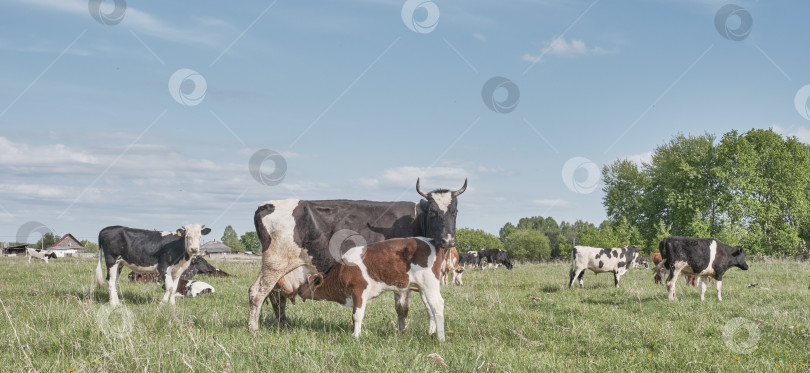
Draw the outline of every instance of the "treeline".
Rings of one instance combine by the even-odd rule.
[[[659,241],[671,235],[718,239],[729,245],[743,245],[748,253],[772,256],[808,256],[810,236],[810,147],[794,137],[785,137],[771,130],[753,129],[747,132],[730,131],[717,140],[713,134],[678,135],[654,150],[650,161],[637,164],[624,158],[604,166],[602,172],[604,197],[603,202],[608,218],[598,226],[580,220],[573,223],[557,222],[549,217],[529,217],[520,219],[517,224],[506,223],[497,236],[478,230],[463,228],[457,230],[458,249],[463,252],[488,248],[498,248],[508,251],[515,259],[535,261],[569,257],[573,244],[603,247],[634,245],[644,247],[646,253],[657,252]]]

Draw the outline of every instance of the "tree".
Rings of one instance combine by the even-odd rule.
[[[456,231],[457,246],[456,246],[459,252],[477,251],[478,250],[490,248],[496,249],[500,249],[504,246],[498,237],[479,229],[461,228]]]
[[[38,248],[47,248],[53,246],[60,238],[60,237],[51,232],[47,232],[36,242],[35,247]]]
[[[499,236],[502,242],[506,240],[506,239],[509,235],[517,230],[517,229],[511,222],[507,222],[499,231]]]
[[[223,234],[222,239],[223,244],[227,245],[232,249],[236,251],[244,251],[245,247],[239,239],[237,233],[230,224],[225,229]]]
[[[88,253],[98,253],[99,247],[97,243],[92,242],[88,240],[82,240],[81,243],[84,247],[83,252]]]
[[[549,239],[539,231],[535,230],[518,230],[509,235],[504,243],[505,250],[509,253],[510,256],[518,260],[525,260],[536,261],[547,260],[551,258],[551,249],[549,245]]]
[[[261,245],[259,240],[258,235],[255,231],[249,231],[244,234],[239,238],[244,247],[246,251],[259,252],[261,251]]]

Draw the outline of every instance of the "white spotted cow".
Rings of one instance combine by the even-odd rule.
[[[666,282],[669,300],[677,301],[675,286],[677,279],[680,274],[697,276],[701,289],[700,297],[703,302],[707,284],[707,277],[715,278],[716,282],[717,296],[718,301],[722,301],[721,291],[722,287],[722,279],[725,272],[732,267],[737,267],[743,270],[748,269],[743,248],[739,246],[728,246],[714,239],[702,239],[672,236],[664,239],[658,246],[663,260],[656,268],[656,272],[660,271],[662,267],[670,271]]]
[[[56,254],[49,250],[42,250],[30,248],[27,248],[26,253],[27,258],[28,256],[28,263],[31,263],[32,258],[36,259],[40,259],[46,263],[49,263],[49,258],[55,259],[57,257]]]
[[[298,295],[304,299],[323,300],[336,302],[353,309],[354,337],[359,338],[365,310],[370,301],[384,292],[393,291],[395,295],[395,306],[398,316],[398,329],[403,332],[407,327],[407,315],[409,310],[411,291],[418,290],[428,313],[429,323],[428,335],[435,333],[439,341],[444,341],[444,302],[440,290],[440,271],[443,260],[443,248],[434,246],[431,239],[420,237],[390,239],[365,246],[352,248],[342,255],[342,261],[323,274],[319,273],[309,276],[306,282],[298,288]]]
[[[649,264],[645,261],[640,253],[640,248],[631,246],[616,248],[599,248],[584,246],[574,246],[570,273],[569,288],[571,288],[577,278],[581,289],[583,286],[583,279],[586,268],[596,273],[613,272],[614,276],[615,287],[619,288],[619,283],[620,277],[630,269],[640,265],[649,268]]]
[[[201,281],[191,280],[185,280],[181,278],[178,282],[177,290],[177,295],[183,297],[196,297],[203,294],[214,293],[215,291],[214,287],[207,283]],[[165,283],[163,287],[165,290]]]
[[[201,236],[209,233],[211,229],[197,224],[186,225],[174,232],[163,232],[129,228],[121,226],[113,226],[105,228],[99,233],[99,258],[96,273],[97,282],[100,287],[105,285],[102,269],[102,263],[106,263],[107,273],[106,281],[109,291],[109,301],[112,308],[120,303],[116,290],[117,280],[124,265],[136,272],[145,273],[157,272],[164,281],[166,288],[161,304],[168,302],[174,306],[180,276],[189,266],[193,257],[199,253]]]

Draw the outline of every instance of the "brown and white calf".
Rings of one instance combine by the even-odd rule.
[[[657,284],[663,284],[662,277],[663,272],[665,272],[665,270],[657,265],[663,261],[662,257],[660,253],[653,253],[651,257],[653,264],[657,270],[655,270],[654,283]],[[689,275],[685,277],[687,284],[692,286],[696,286],[696,276]]]
[[[461,279],[464,269],[459,264],[459,254],[456,247],[452,247],[447,251],[445,253],[445,259],[443,262],[441,270],[441,281],[442,285],[447,285],[449,276],[450,278],[451,276],[453,285],[460,286],[463,284]]]
[[[40,259],[46,263],[49,263],[48,258],[57,258],[56,254],[49,250],[39,250],[31,248],[27,248],[26,253],[27,258],[28,256],[28,263],[31,263],[32,258],[36,259]]]
[[[444,249],[435,247],[431,239],[420,237],[390,239],[365,246],[350,249],[341,257],[342,261],[324,274],[310,275],[305,284],[298,287],[298,293],[304,300],[308,299],[332,301],[353,308],[354,336],[359,339],[365,309],[370,301],[384,292],[393,291],[395,295],[395,308],[398,315],[398,329],[403,332],[407,327],[407,315],[409,310],[411,290],[418,290],[429,316],[429,334],[435,333],[440,342],[445,340],[444,323],[444,301],[440,292],[440,270],[442,266]]]

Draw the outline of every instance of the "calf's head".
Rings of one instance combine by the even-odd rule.
[[[640,253],[641,248],[633,246],[628,246],[633,259],[632,258],[632,263],[633,267],[642,266],[646,269],[649,269],[649,264]]]
[[[201,236],[210,233],[211,229],[209,228],[204,228],[204,225],[192,224],[185,225],[176,231],[177,235],[184,238],[186,252],[190,255],[194,255],[199,253],[201,245]]]
[[[420,202],[420,206],[422,217],[422,226],[423,230],[422,234],[429,238],[433,239],[438,246],[445,248],[451,247],[456,245],[456,235],[457,197],[465,191],[467,187],[467,179],[461,189],[455,191],[451,191],[444,189],[435,190],[429,193],[423,192],[420,187],[420,180],[418,179],[416,185],[417,192],[426,199]]]
[[[301,285],[298,289],[298,295],[303,299],[316,299],[316,293],[318,288],[322,285],[323,281],[323,276],[320,272],[309,276],[306,281],[306,283]]]
[[[748,270],[748,265],[746,261],[746,255],[743,248],[740,246],[732,247],[731,258],[730,264],[739,268],[743,270]]]

